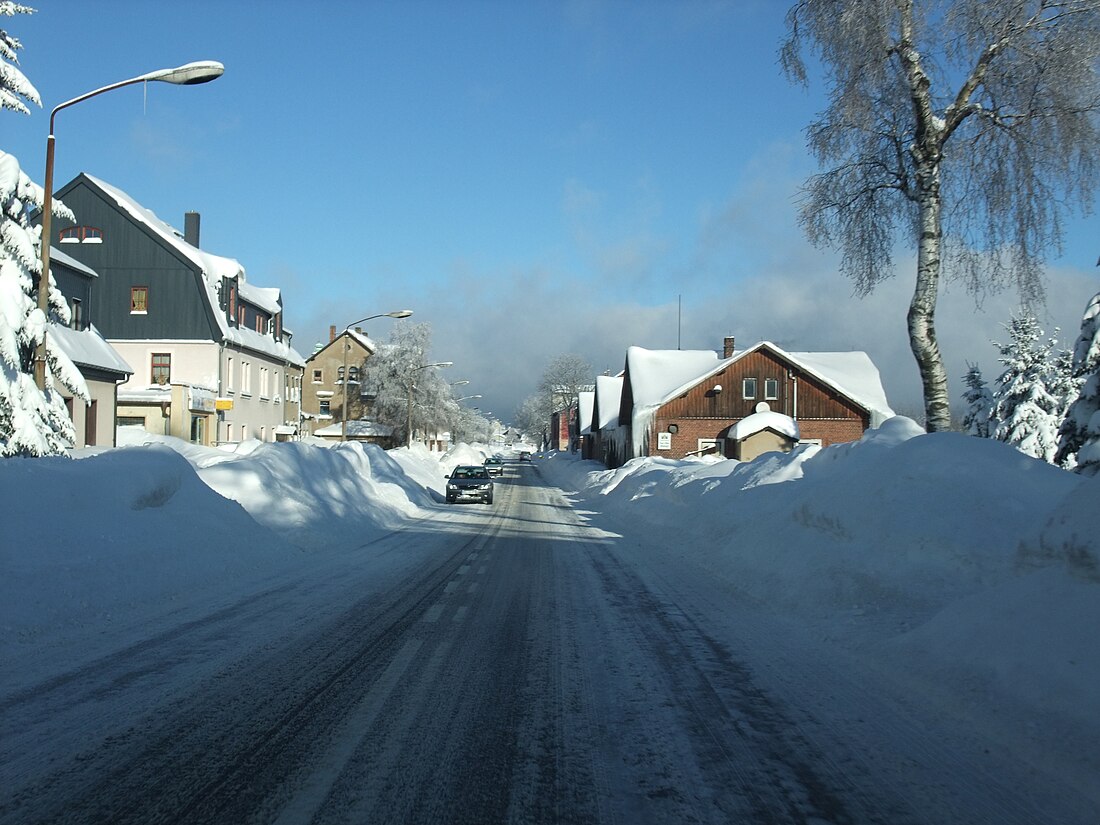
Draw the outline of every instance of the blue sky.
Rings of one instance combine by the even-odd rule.
[[[202,213],[202,247],[241,261],[252,284],[283,289],[286,321],[303,356],[329,332],[367,315],[407,308],[434,327],[434,357],[454,361],[449,378],[471,380],[463,390],[483,395],[482,408],[507,420],[554,355],[583,355],[597,371],[621,369],[626,346],[720,348],[723,335],[735,335],[741,347],[765,338],[793,350],[863,349],[873,356],[895,409],[919,409],[919,382],[903,327],[914,267],[900,256],[898,276],[861,301],[837,271],[835,254],[809,246],[796,222],[797,187],[816,169],[805,149],[803,129],[824,104],[820,88],[801,89],[786,82],[775,60],[787,3],[774,0],[719,2],[271,2],[41,2],[36,14],[7,18],[3,25],[23,42],[19,65],[43,98],[31,117],[4,113],[1,145],[40,183],[50,108],[107,83],[200,59],[220,60],[227,69],[218,81],[189,89],[157,83],[121,89],[58,114],[55,183],[61,185],[83,170],[110,182],[179,228],[188,209]],[[967,360],[981,362],[990,378],[998,370],[992,345],[1017,302],[1011,293],[988,298],[979,309],[960,287],[949,287],[940,305],[939,330],[956,399]],[[1045,323],[1074,338],[1087,300],[1100,284],[1096,214],[1068,226],[1066,254],[1051,262]],[[385,340],[391,321],[373,321],[366,330]]]

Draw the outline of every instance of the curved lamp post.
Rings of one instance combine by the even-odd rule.
[[[412,407],[413,373],[432,367],[449,367],[453,365],[453,362],[447,361],[421,365],[410,370],[407,391],[407,419],[406,448],[411,447],[412,437]]]
[[[353,322],[346,327],[342,333],[343,347],[343,409],[341,425],[341,442],[347,442],[347,422],[350,405],[348,390],[348,352],[350,348],[350,343],[347,338],[351,328],[370,320],[385,317],[400,319],[410,317],[414,312],[408,309],[369,316]]]
[[[149,81],[158,81],[181,85],[194,85],[212,81],[224,73],[224,65],[215,61],[198,61],[172,69],[161,69],[105,86],[62,103],[51,111],[46,151],[44,193],[41,231],[41,263],[42,269],[39,282],[38,307],[48,319],[48,294],[50,263],[53,176],[54,166],[54,118],[59,111],[98,95],[126,86]],[[35,361],[35,381],[40,391],[45,389],[46,344],[44,331],[43,336],[36,350]]]

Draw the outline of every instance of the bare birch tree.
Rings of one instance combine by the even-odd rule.
[[[809,148],[827,170],[811,178],[805,188],[800,218],[812,243],[839,247],[843,270],[864,296],[893,272],[892,251],[899,237],[917,247],[916,283],[908,314],[908,333],[923,385],[927,430],[946,430],[950,425],[947,379],[935,332],[935,311],[942,272],[962,277],[976,294],[1014,283],[1026,303],[1043,299],[1042,256],[1061,247],[1063,220],[1077,202],[1087,211],[1097,182],[1100,98],[1097,64],[1100,51],[1100,0],[800,0],[787,14],[788,34],[779,56],[789,78],[804,84],[808,76],[805,52],[820,60],[827,79],[830,104],[808,128]]]

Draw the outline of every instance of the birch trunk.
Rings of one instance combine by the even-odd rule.
[[[920,189],[919,207],[920,219],[916,285],[908,313],[908,329],[911,349],[917,362],[922,382],[925,405],[925,428],[929,432],[950,430],[950,416],[947,377],[936,337],[934,321],[941,267],[941,199],[938,163],[932,163],[918,173]]]

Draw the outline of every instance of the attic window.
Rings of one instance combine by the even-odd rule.
[[[103,233],[100,229],[89,226],[75,226],[60,230],[59,235],[59,243],[64,244],[85,243],[98,244],[103,242]]]
[[[764,396],[766,400],[778,400],[778,380],[773,378],[766,378],[765,381]]]
[[[743,399],[749,400],[757,398],[757,380],[754,376],[753,378],[743,378]]]

